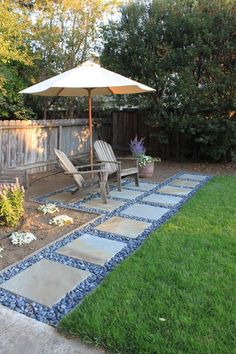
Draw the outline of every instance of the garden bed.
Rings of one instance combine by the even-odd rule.
[[[12,244],[8,236],[17,229],[13,228],[0,226],[0,247],[3,247],[2,258],[0,258],[0,270],[24,258],[37,250],[66,234],[80,227],[96,217],[97,217],[97,214],[76,211],[68,209],[60,208],[60,213],[55,214],[65,214],[73,218],[74,223],[70,225],[66,225],[61,227],[47,224],[53,216],[51,215],[45,215],[37,210],[40,204],[29,201],[25,202],[25,211],[21,226],[16,230],[22,232],[30,232],[34,234],[37,239],[29,244],[26,244],[21,246]]]

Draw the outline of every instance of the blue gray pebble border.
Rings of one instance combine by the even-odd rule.
[[[3,305],[37,320],[51,325],[56,326],[59,321],[77,305],[81,302],[86,295],[97,287],[108,273],[113,270],[116,266],[142,245],[143,241],[149,236],[151,232],[167,221],[173,215],[195,194],[197,190],[203,186],[211,177],[207,176],[195,187],[191,188],[191,192],[185,196],[181,196],[181,201],[173,206],[165,206],[161,203],[156,203],[144,202],[143,199],[153,193],[158,194],[158,189],[170,184],[173,180],[181,177],[185,173],[179,173],[158,184],[154,185],[152,189],[142,192],[142,194],[133,200],[123,199],[124,204],[109,212],[100,209],[90,208],[84,206],[85,201],[98,197],[99,193],[95,193],[87,197],[82,201],[68,205],[60,202],[53,202],[57,205],[66,208],[71,208],[77,210],[88,211],[101,214],[101,216],[84,227],[72,233],[60,240],[46,247],[34,255],[4,271],[0,275],[0,285],[37,262],[43,259],[47,259],[80,269],[89,271],[92,274],[69,292],[57,303],[51,307],[47,307],[23,297],[12,293],[4,289],[0,288],[0,304]],[[57,253],[58,249],[86,233],[99,237],[123,242],[127,245],[112,258],[102,266],[90,263]],[[114,216],[118,216],[123,217],[120,212],[137,203],[147,205],[151,205],[160,207],[167,211],[162,217],[156,220],[134,216],[125,215],[125,218],[144,221],[150,223],[150,226],[143,231],[137,238],[131,239],[124,236],[100,231],[94,228]],[[43,196],[36,199],[37,202],[42,203],[48,202],[47,197],[57,194],[60,190]],[[123,183],[123,188],[129,190],[127,184],[131,181],[126,179]],[[67,191],[71,190],[72,186],[63,189]],[[154,184],[143,179],[142,182]],[[109,197],[109,199],[116,199],[121,201],[121,199]],[[191,175],[202,176],[202,175],[191,173]],[[112,186],[111,191],[117,187]],[[173,194],[164,194],[169,195],[173,196]],[[132,190],[137,190],[133,187]]]

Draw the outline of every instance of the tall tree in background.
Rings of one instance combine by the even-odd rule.
[[[126,6],[122,8],[120,19],[109,23],[104,30],[104,49],[100,60],[105,66],[156,88],[157,94],[149,98],[138,98],[139,102],[149,108],[148,123],[158,128],[156,136],[160,143],[163,155],[169,157],[171,146],[174,157],[208,158],[216,160],[224,158],[234,159],[236,155],[235,90],[236,75],[235,66],[235,27],[236,11],[233,0],[175,0],[155,0],[151,1],[132,1]]]
[[[117,1],[113,0],[102,1],[98,0],[62,0],[58,1],[48,0],[36,1],[34,5],[34,24],[33,28],[34,36],[34,51],[38,54],[38,59],[37,63],[38,71],[37,79],[43,80],[57,74],[75,67],[87,59],[94,51],[98,37],[99,25],[110,12],[116,7]],[[64,107],[68,106],[68,116],[72,119],[74,110],[75,100],[70,98],[65,105],[65,99],[61,99],[64,103]],[[45,99],[44,117],[46,117],[46,113],[48,106],[48,99]]]
[[[99,36],[99,26],[118,4],[118,0],[31,0],[19,1],[0,0],[0,119],[26,119],[34,116],[32,112],[27,106],[32,108],[37,113],[39,118],[42,118],[42,98],[29,96],[23,97],[17,93],[23,88],[74,67],[87,59],[95,50]],[[74,105],[74,100],[70,99],[66,102],[61,99],[62,108],[67,108],[67,117],[73,117]],[[44,119],[51,103],[46,98],[44,110]],[[54,110],[58,107],[59,102],[54,102]]]
[[[18,94],[18,91],[26,85],[27,80],[24,74],[28,67],[32,65],[32,54],[30,48],[30,39],[29,34],[30,20],[28,7],[23,5],[19,2],[15,2],[6,0],[1,0],[0,3],[0,119],[26,119],[32,114],[32,110],[25,108],[22,96]]]

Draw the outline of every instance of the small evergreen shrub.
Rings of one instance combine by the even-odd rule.
[[[17,225],[24,212],[24,196],[25,192],[23,187],[19,185],[18,179],[16,179],[16,184],[4,184],[0,185],[0,225],[11,226],[13,227]]]

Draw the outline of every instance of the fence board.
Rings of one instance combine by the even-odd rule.
[[[36,121],[0,121],[0,170],[11,168],[20,167],[47,161],[47,162],[55,160],[54,148],[58,148],[65,152],[68,156],[77,155],[84,155],[89,153],[88,119],[75,119],[71,120],[54,120],[46,121],[42,120]],[[100,118],[95,120],[99,123],[100,128],[94,127],[94,141],[98,136],[98,129],[103,131],[103,140],[110,141],[111,121],[109,118]]]

